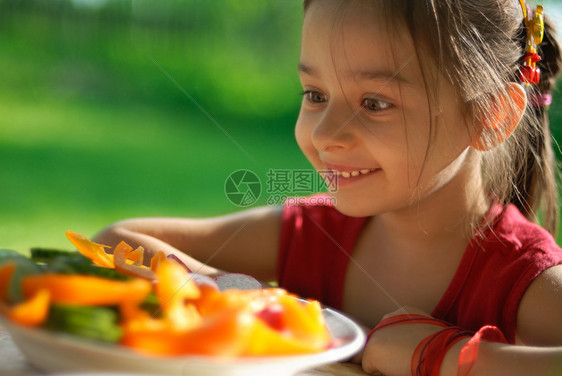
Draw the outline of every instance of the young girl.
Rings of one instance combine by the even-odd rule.
[[[250,274],[262,280],[277,280],[279,285],[304,297],[317,299],[356,318],[373,330],[362,354],[357,357],[366,372],[436,374],[540,374],[562,372],[562,347],[562,305],[562,252],[553,239],[558,216],[555,171],[546,108],[555,85],[561,56],[548,22],[538,53],[542,55],[540,81],[533,86],[521,81],[537,82],[534,50],[542,31],[528,20],[532,15],[520,0],[307,0],[305,11],[299,72],[305,93],[295,131],[298,144],[316,170],[330,171],[329,181],[338,180],[330,195],[332,205],[317,205],[318,196],[304,204],[257,208],[224,217],[205,219],[136,219],[119,222],[103,230],[94,240],[111,245],[123,240],[153,252],[160,250],[175,254],[193,270],[209,274],[225,270]],[[534,224],[540,207],[544,229]]]

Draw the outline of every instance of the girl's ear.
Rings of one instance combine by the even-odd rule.
[[[476,149],[482,151],[489,150],[502,143],[509,138],[509,137],[517,127],[525,111],[527,103],[526,93],[521,85],[513,82],[507,84],[505,92],[500,96],[493,99],[492,107],[487,118],[481,120],[480,129],[475,134],[471,146]]]

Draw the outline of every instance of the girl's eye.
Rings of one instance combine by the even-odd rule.
[[[368,111],[374,112],[381,111],[387,109],[391,107],[391,104],[381,100],[373,98],[366,98],[362,100],[361,106]]]
[[[316,104],[326,102],[327,98],[324,94],[318,91],[311,90],[307,90],[302,93],[302,94],[307,102],[311,103],[312,104]]]

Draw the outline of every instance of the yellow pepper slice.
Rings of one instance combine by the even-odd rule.
[[[164,259],[157,268],[156,273],[156,281],[155,291],[164,313],[167,319],[171,321],[176,329],[180,331],[194,327],[200,323],[201,317],[195,306],[187,303],[200,297],[201,293],[196,284],[192,281],[188,272],[180,265],[174,261]]]
[[[297,338],[289,332],[281,332],[271,328],[267,324],[260,320],[256,320],[251,339],[248,344],[248,347],[244,355],[249,356],[282,355],[289,355],[311,353],[319,352],[325,350],[329,344],[329,341],[308,341]]]

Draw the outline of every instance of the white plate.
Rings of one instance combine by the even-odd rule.
[[[223,359],[199,356],[168,357],[153,358],[141,355],[123,346],[99,344],[81,340],[75,337],[54,333],[43,329],[29,328],[11,323],[0,316],[0,323],[6,328],[29,363],[39,369],[51,373],[90,372],[103,372],[181,376],[225,375],[232,376],[288,376],[302,370],[347,359],[359,351],[364,345],[365,335],[359,326],[342,314],[332,309],[324,308],[323,313],[330,332],[334,340],[333,347],[321,353],[306,355]]]

